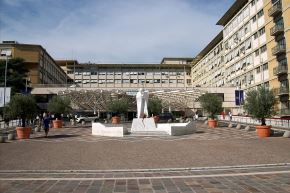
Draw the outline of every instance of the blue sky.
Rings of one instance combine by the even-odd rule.
[[[56,59],[76,59],[81,62],[112,63],[159,63],[163,57],[193,57],[201,51],[217,34],[223,28],[215,25],[219,19],[231,5],[235,0],[131,0],[0,0],[0,40],[15,40],[21,43],[36,44],[40,44]]]

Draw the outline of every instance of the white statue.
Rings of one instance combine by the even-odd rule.
[[[148,116],[148,112],[147,105],[148,101],[149,93],[146,89],[146,91],[141,88],[138,92],[136,96],[137,104],[137,118],[143,118]]]

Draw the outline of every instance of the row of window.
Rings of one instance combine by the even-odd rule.
[[[184,72],[123,72],[123,75],[129,76],[132,75],[158,75],[175,76],[183,76],[184,74]],[[86,76],[95,75],[122,75],[122,73],[120,72],[80,72],[68,71],[67,73],[69,74],[82,75]],[[186,75],[190,75],[190,72],[186,72]]]
[[[103,80],[105,79],[93,80],[85,80],[77,79],[76,78],[75,83],[81,83],[85,84],[94,83],[105,84],[105,83],[109,84],[113,84],[113,83],[117,84],[128,83],[126,84],[132,83],[130,84],[147,83],[151,83],[149,84],[158,83],[163,83],[184,84],[184,80],[169,79],[165,80],[157,79],[152,80],[148,80],[140,79],[142,80],[128,79],[122,79],[124,80],[118,79],[114,79],[116,80],[111,79]],[[189,79],[188,78],[187,83],[189,83],[192,81]]]

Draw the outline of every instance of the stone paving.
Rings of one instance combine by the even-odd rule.
[[[237,130],[236,128],[219,127],[214,129],[210,129],[200,123],[195,134],[183,136],[140,136],[128,135],[123,138],[101,137],[91,135],[91,128],[87,126],[81,127],[67,127],[60,129],[51,129],[48,138],[44,138],[43,132],[33,134],[29,140],[16,140],[0,145],[0,193],[39,193],[82,192],[86,193],[101,192],[126,192],[137,193],[141,192],[166,193],[182,192],[211,193],[239,193],[243,192],[282,193],[290,192],[290,154],[289,150],[290,140],[279,136],[265,139],[259,139],[254,131]]]
[[[142,192],[163,193],[173,193],[178,192],[183,193],[187,192],[204,193],[238,193],[243,192],[248,193],[252,192],[271,193],[285,193],[290,192],[290,164],[282,164],[278,165],[262,165],[250,166],[210,168],[195,168],[152,170],[104,171],[36,171],[0,171],[0,192],[5,193],[19,192],[42,193],[70,192],[77,193],[110,192],[119,193],[124,192],[137,193]]]

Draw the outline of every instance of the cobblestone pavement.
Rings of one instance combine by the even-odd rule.
[[[30,193],[55,193],[66,192],[81,193],[110,192],[119,193],[123,192],[136,193],[148,192],[157,193],[173,193],[178,192],[183,193],[187,192],[204,193],[260,193],[285,193],[290,192],[290,164],[265,165],[230,167],[225,167],[197,168],[149,170],[95,171],[90,170],[72,171],[0,171],[0,192],[3,193],[25,192]]]
[[[18,141],[13,142],[31,142],[40,141],[56,143],[54,142],[80,141],[90,142],[113,141],[125,141],[133,143],[137,141],[150,140],[164,140],[169,141],[184,140],[188,139],[189,140],[205,140],[228,139],[258,139],[257,135],[256,135],[255,131],[246,131],[242,129],[239,130],[235,128],[222,127],[218,127],[214,129],[208,128],[202,125],[203,124],[198,124],[198,128],[196,133],[190,135],[178,136],[169,136],[165,135],[159,136],[142,136],[126,135],[122,138],[110,137],[95,136],[91,135],[91,126],[81,127],[67,127],[59,129],[50,129],[49,136],[48,138],[44,138],[44,132],[39,132],[31,135],[31,139]]]

